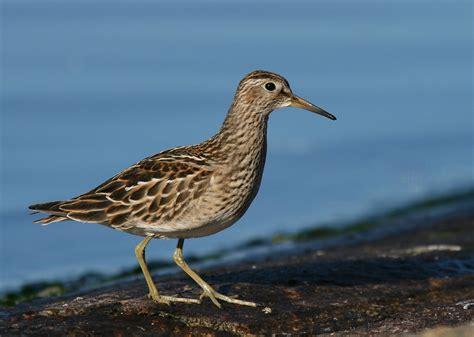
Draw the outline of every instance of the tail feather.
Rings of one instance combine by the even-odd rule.
[[[45,225],[55,222],[61,221],[68,220],[66,213],[58,208],[66,201],[55,201],[41,204],[37,204],[29,206],[29,209],[33,210],[32,215],[40,212],[48,214],[50,216],[34,221],[34,223],[39,223]]]
[[[60,208],[59,207],[66,201],[55,201],[51,202],[39,204],[36,204],[29,206],[29,210],[30,209],[37,212],[42,212],[50,214],[58,214],[56,213],[64,214],[64,211],[60,210]]]
[[[64,217],[53,215],[49,216],[38,220],[36,220],[32,223],[38,224],[42,224],[44,226],[45,226],[51,223],[56,222],[68,220],[70,220],[66,217]]]

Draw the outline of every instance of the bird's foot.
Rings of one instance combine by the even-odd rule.
[[[246,306],[255,307],[257,306],[257,304],[253,302],[246,301],[235,299],[239,296],[236,295],[232,296],[226,296],[222,294],[218,293],[218,292],[211,288],[203,290],[203,291],[199,299],[201,300],[205,297],[209,297],[214,304],[218,307],[221,308],[221,304],[219,303],[218,299],[229,303]]]
[[[189,303],[192,304],[201,304],[201,301],[196,299],[184,298],[177,297],[171,296],[164,296],[160,295],[157,293],[149,293],[148,297],[154,301],[156,303],[170,305],[171,302]]]

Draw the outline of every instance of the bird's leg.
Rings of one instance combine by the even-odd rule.
[[[149,296],[154,302],[168,304],[171,302],[179,302],[201,304],[200,300],[167,296],[160,295],[155,285],[154,284],[145,261],[145,249],[148,244],[153,237],[151,236],[147,236],[136,246],[135,251],[136,256],[145,278],[147,284],[149,289]]]
[[[253,302],[244,301],[229,297],[219,293],[216,291],[195,272],[190,268],[184,260],[182,251],[183,250],[184,239],[179,239],[177,247],[174,253],[173,258],[176,264],[187,274],[203,289],[203,293],[201,294],[200,299],[207,296],[217,307],[221,308],[221,305],[217,299],[230,303],[235,304],[255,307],[258,305]]]

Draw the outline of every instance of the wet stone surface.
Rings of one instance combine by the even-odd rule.
[[[391,335],[421,332],[425,329],[440,326],[457,326],[456,335],[474,335],[474,307],[468,304],[474,300],[474,216],[456,216],[427,226],[373,241],[326,250],[308,249],[295,253],[287,252],[252,263],[245,262],[199,271],[202,276],[222,294],[239,294],[240,298],[261,304],[258,308],[244,307],[223,303],[223,309],[218,309],[206,298],[201,305],[185,304],[157,305],[147,298],[144,279],[118,283],[101,289],[67,296],[37,300],[4,309],[0,313],[0,335],[49,336],[78,336],[111,335],[119,336],[194,335],[250,335],[273,334],[278,336],[293,335],[343,335],[348,334]],[[164,294],[198,298],[201,290],[189,279],[180,273],[171,276],[154,278],[158,288]]]

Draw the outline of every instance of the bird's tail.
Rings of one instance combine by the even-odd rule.
[[[38,220],[34,221],[34,223],[39,223],[43,225],[47,225],[51,223],[56,222],[67,220],[66,212],[62,211],[59,207],[66,201],[55,201],[41,204],[37,204],[29,206],[29,209],[35,211],[30,214],[43,213],[49,214],[49,216]]]

